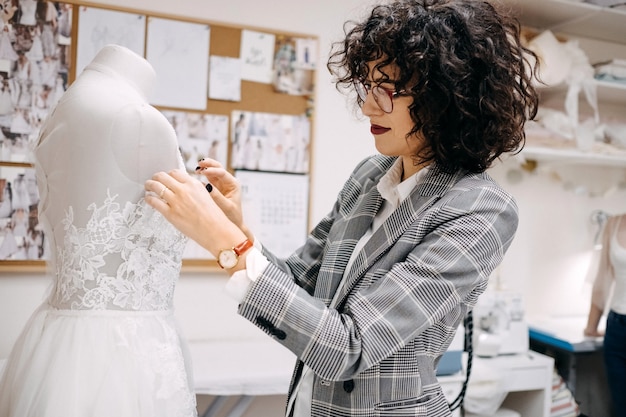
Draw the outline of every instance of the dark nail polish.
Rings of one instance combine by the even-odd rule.
[[[208,183],[207,183],[205,187],[208,192],[210,193],[213,189],[213,188],[212,184]]]
[[[196,171],[201,169],[200,165],[199,167],[198,165],[195,169]]]

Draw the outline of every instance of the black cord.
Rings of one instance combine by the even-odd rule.
[[[472,367],[473,355],[473,346],[472,342],[473,332],[473,316],[471,310],[466,316],[464,320],[465,334],[465,349],[467,352],[467,360],[466,377],[463,383],[461,390],[456,398],[449,405],[452,412],[463,405]],[[465,417],[465,412],[464,408],[461,408],[461,415]]]

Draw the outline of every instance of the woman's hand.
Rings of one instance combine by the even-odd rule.
[[[206,158],[199,161],[196,170],[197,173],[204,175],[212,186],[211,196],[215,202],[231,221],[241,229],[251,239],[253,239],[252,233],[247,228],[244,223],[241,204],[241,189],[239,181],[217,161],[209,158]]]
[[[236,224],[231,221],[214,200],[213,195],[214,191],[208,193],[203,184],[183,170],[173,170],[168,173],[164,172],[156,172],[152,178],[145,183],[146,194],[145,199],[147,203],[158,211],[179,230],[216,256],[221,249],[233,247],[246,239],[246,235]],[[220,193],[218,198],[227,199]]]

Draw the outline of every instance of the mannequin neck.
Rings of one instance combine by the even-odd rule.
[[[147,100],[154,87],[156,80],[156,75],[154,69],[147,60],[129,49],[118,45],[111,44],[103,47],[85,69],[85,72],[91,70],[115,76],[124,80]]]

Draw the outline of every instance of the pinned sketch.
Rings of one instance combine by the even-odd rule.
[[[222,115],[176,111],[161,111],[172,125],[177,135],[179,146],[186,168],[189,173],[194,174],[198,160],[208,157],[219,161],[223,166],[227,166],[228,137],[228,116]]]
[[[105,45],[114,44],[126,47],[139,55],[144,57],[146,16],[140,14],[80,6],[79,13],[80,24],[77,31],[77,42],[76,75],[80,74],[85,66],[89,64],[96,55]]]
[[[241,39],[240,56],[242,66],[241,77],[245,80],[269,84],[272,82],[272,76],[273,59],[275,43],[275,35],[261,32],[247,30],[243,30]]]
[[[302,69],[315,69],[318,57],[318,43],[316,39],[308,38],[295,38],[296,56],[295,67]]]
[[[218,56],[210,56],[209,85],[208,98],[216,100],[237,101],[241,101],[241,60],[237,58]]]
[[[0,16],[0,160],[4,162],[32,163],[32,146],[37,140],[43,122],[61,97],[68,85],[68,76],[70,67],[72,20],[71,15],[72,5],[55,2],[36,2],[20,3],[3,0],[5,8]]]
[[[157,87],[150,104],[166,107],[200,110],[206,109],[207,100],[206,93],[208,86],[209,45],[210,29],[208,25],[167,19],[150,17],[148,21],[148,30],[146,58],[153,66],[157,75]]]
[[[276,48],[276,53],[274,57],[273,84],[276,91],[283,93],[294,95],[308,95],[313,93],[314,85],[314,70],[316,65],[317,55],[317,41],[313,39],[296,38],[285,36],[277,37]]]
[[[235,169],[298,173],[308,173],[309,167],[310,121],[305,115],[298,116],[268,113],[233,111],[231,122],[231,140],[232,144],[231,153],[231,167]]]
[[[16,167],[8,167],[2,166],[0,170],[0,260],[41,260],[47,258],[47,253],[42,225],[38,222],[38,212],[39,196],[34,168]]]

